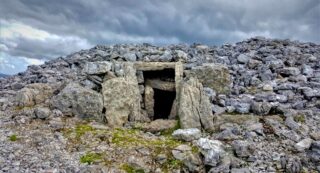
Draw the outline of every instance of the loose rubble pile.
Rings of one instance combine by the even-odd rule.
[[[199,44],[189,45],[172,45],[164,47],[153,46],[148,44],[132,45],[97,46],[91,49],[74,53],[64,58],[60,57],[39,66],[29,66],[27,70],[16,75],[0,79],[0,172],[212,172],[230,172],[235,173],[258,172],[320,172],[320,45],[287,40],[279,40],[256,37],[233,45],[209,46]],[[143,102],[137,95],[153,96],[146,94],[151,89],[140,84],[145,80],[128,64],[137,62],[178,62],[183,64],[182,84],[179,90],[179,101],[177,109],[170,112],[178,112],[163,120],[150,118],[150,110],[147,102]],[[148,86],[163,87],[170,91],[174,87],[169,79],[161,83],[152,83]]]

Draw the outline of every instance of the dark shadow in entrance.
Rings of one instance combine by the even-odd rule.
[[[174,81],[175,75],[175,70],[173,69],[163,69],[165,70],[151,71],[143,71],[144,78],[147,79],[158,79],[166,81]]]
[[[156,89],[154,89],[154,120],[157,119],[168,119],[168,118],[170,114],[173,103],[174,100],[176,96],[176,92],[171,91],[167,91]]]

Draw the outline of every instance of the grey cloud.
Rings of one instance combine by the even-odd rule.
[[[286,38],[304,41],[320,42],[320,0],[258,0],[205,0],[199,1],[191,0],[187,1],[183,0],[136,0],[132,1],[124,0],[57,0],[53,1],[33,0],[1,0],[0,5],[0,15],[2,19],[17,21],[62,37],[76,37],[88,41],[90,45],[103,44],[142,42],[150,42],[154,44],[189,43],[198,42],[208,44],[220,44],[239,41],[255,35],[260,35],[275,38]],[[15,40],[20,43],[16,48],[10,50],[10,54],[15,55],[46,57],[69,53],[72,50],[76,50],[80,46],[62,50],[56,50],[56,43],[51,40],[42,43],[32,40],[21,40]],[[32,49],[31,45],[38,50]],[[42,46],[46,44],[51,46]]]
[[[155,36],[176,37],[183,42],[202,42],[211,44],[216,43],[221,44],[224,40],[217,42],[215,40],[216,34],[211,34],[217,31],[224,31],[225,34],[241,31],[246,33],[263,32],[270,32],[272,36],[277,37],[298,39],[302,40],[319,42],[320,38],[314,38],[307,33],[313,33],[319,30],[319,20],[316,18],[320,16],[320,4],[318,0],[309,0],[303,1],[293,0],[286,0],[280,1],[276,0],[262,1],[245,0],[221,1],[216,0],[210,1],[149,1],[145,0],[129,1],[99,1],[95,0],[91,1],[41,1],[37,0],[29,1],[22,1],[10,1],[11,6],[17,6],[17,14],[9,15],[4,15],[8,17],[12,16],[31,23],[40,28],[46,30],[59,34],[76,34],[82,37],[89,35],[93,37],[86,37],[92,42],[103,42],[103,40],[99,40],[100,33],[106,30],[118,33],[123,33],[131,35],[145,36]],[[301,25],[308,25],[310,29],[306,32],[300,32],[294,29]],[[232,41],[237,41],[243,38],[233,38]],[[266,25],[258,25],[263,22]],[[212,32],[210,35],[205,33]]]
[[[26,57],[37,59],[50,59],[55,58],[62,55],[65,55],[71,52],[79,51],[79,50],[84,48],[84,47],[88,48],[94,45],[81,45],[82,40],[75,38],[68,39],[64,40],[58,39],[53,39],[51,38],[43,40],[28,39],[24,38],[18,38],[14,40],[13,41],[17,43],[15,47],[8,45],[5,46],[9,47],[5,52],[13,56],[17,56]]]

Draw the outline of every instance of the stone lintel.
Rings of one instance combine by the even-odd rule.
[[[152,71],[168,69],[175,69],[175,64],[177,63],[173,62],[135,62],[134,65],[137,70],[146,71]]]
[[[148,80],[146,81],[146,85],[151,86],[153,88],[162,90],[167,91],[175,91],[175,83],[173,82],[163,81],[159,79],[151,79],[153,80]]]

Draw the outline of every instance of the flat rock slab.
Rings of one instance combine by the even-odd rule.
[[[156,120],[151,122],[142,127],[143,130],[145,131],[154,133],[164,131],[169,129],[173,129],[177,124],[177,120],[168,120],[158,119]]]
[[[191,141],[199,139],[201,136],[201,131],[199,129],[195,128],[192,128],[188,129],[179,129],[174,131],[172,135],[173,137],[174,138],[180,140],[187,141]]]
[[[171,69],[174,69],[176,63],[172,62],[138,62],[134,63],[135,68],[138,70],[147,71],[158,70],[169,69],[167,68]]]

